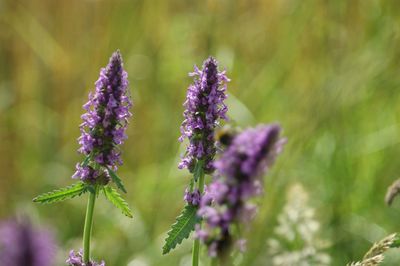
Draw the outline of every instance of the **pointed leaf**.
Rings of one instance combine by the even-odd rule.
[[[197,182],[199,179],[202,174],[203,176],[204,168],[204,162],[202,160],[198,160],[196,164],[193,172],[194,180]]]
[[[163,255],[168,253],[178,245],[182,243],[183,239],[188,238],[191,232],[195,230],[195,225],[200,222],[200,218],[197,214],[198,207],[191,205],[186,205],[180,215],[176,218],[176,222],[172,225],[164,244],[163,249]]]
[[[130,218],[133,218],[132,212],[127,203],[122,197],[116,190],[109,186],[107,186],[103,188],[104,193],[107,199],[115,206],[121,210],[123,214]]]
[[[82,167],[86,167],[89,163],[91,158],[91,155],[90,154],[86,156],[84,160],[81,164]]]
[[[124,193],[128,193],[127,192],[122,182],[121,178],[118,175],[117,176],[115,172],[110,169],[111,168],[106,167],[107,170],[110,176],[119,189],[123,191]]]
[[[82,182],[78,182],[78,183],[72,185],[64,188],[59,189],[46,193],[42,194],[38,196],[33,199],[34,202],[43,203],[43,204],[59,202],[68,199],[78,196],[79,196],[87,191],[87,189],[86,185]]]

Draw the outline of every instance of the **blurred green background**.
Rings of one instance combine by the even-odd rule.
[[[61,266],[70,249],[80,248],[86,197],[48,206],[35,205],[30,200],[39,193],[72,183],[75,162],[83,159],[77,153],[81,107],[98,76],[100,67],[105,66],[111,53],[119,47],[122,53],[129,76],[134,103],[133,118],[128,129],[129,138],[123,147],[124,166],[118,170],[129,192],[126,196],[134,211],[134,220],[125,218],[106,201],[100,199],[96,205],[93,244],[94,258],[104,258],[110,266],[189,265],[191,245],[189,241],[168,256],[161,256],[161,248],[166,232],[183,205],[182,196],[189,174],[176,168],[182,148],[177,141],[187,86],[191,83],[188,73],[209,55],[214,55],[233,81],[229,85],[229,116],[236,125],[244,127],[261,122],[280,122],[288,139],[285,149],[265,181],[266,194],[260,202],[260,211],[249,233],[249,249],[243,258],[243,265],[270,265],[266,242],[271,235],[285,200],[284,193],[293,182],[301,182],[310,194],[310,204],[316,208],[316,216],[321,224],[321,237],[331,242],[327,251],[332,257],[332,265],[341,265],[361,257],[372,242],[391,232],[400,231],[400,201],[390,208],[385,206],[383,199],[387,188],[399,175],[400,135],[400,70],[400,1],[239,0],[171,1],[161,0],[139,1],[103,1],[99,0],[43,1],[0,0],[0,218],[5,219],[20,213],[28,213],[34,222],[53,229],[60,245],[58,257]],[[388,256],[385,265],[397,265],[400,259],[395,253]]]

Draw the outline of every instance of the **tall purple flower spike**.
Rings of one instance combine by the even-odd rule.
[[[118,148],[127,138],[125,133],[128,122],[128,118],[132,116],[129,110],[132,105],[128,90],[127,72],[123,68],[122,58],[120,52],[116,50],[111,57],[107,66],[101,69],[99,78],[95,84],[95,93],[89,93],[89,101],[82,106],[87,112],[81,116],[83,122],[80,126],[81,136],[77,139],[80,145],[79,152],[89,157],[100,165],[108,167],[116,171],[118,166],[122,164],[121,154]],[[78,162],[73,178],[78,178],[83,181],[90,182],[98,181],[98,177],[107,177],[103,182],[108,182],[107,174],[93,168],[89,165],[82,166]]]
[[[21,222],[13,220],[0,224],[0,265],[3,266],[53,266],[55,262],[55,254],[56,246],[52,236],[48,231],[33,228],[27,221]]]
[[[93,261],[91,261],[88,263],[87,264],[83,262],[83,254],[82,250],[76,253],[72,250],[71,250],[69,254],[69,257],[66,262],[70,266],[105,266],[105,262],[103,261],[100,262],[100,263]]]
[[[281,152],[283,144],[286,140],[279,137],[281,129],[278,125],[260,125],[255,128],[251,128],[246,130],[234,137],[231,143],[226,149],[219,160],[214,163],[217,173],[213,182],[207,187],[206,192],[201,201],[200,208],[198,214],[203,217],[205,224],[204,229],[197,228],[196,233],[197,237],[208,246],[209,255],[214,257],[222,255],[228,250],[231,245],[233,240],[232,233],[233,224],[240,223],[248,223],[255,215],[257,207],[249,202],[250,199],[262,193],[262,176],[274,161],[277,155]],[[245,241],[242,239],[235,243],[243,248]]]
[[[212,173],[213,169],[212,161],[216,152],[214,137],[214,130],[219,124],[219,119],[226,119],[227,106],[223,102],[227,98],[226,91],[226,83],[230,81],[226,76],[225,71],[218,72],[218,63],[212,56],[203,62],[203,69],[199,70],[195,65],[194,72],[188,75],[194,77],[194,83],[188,87],[186,100],[184,103],[185,110],[183,114],[184,120],[181,126],[181,136],[178,140],[182,142],[185,138],[189,138],[189,143],[186,149],[185,155],[182,159],[178,167],[181,169],[188,168],[190,172],[193,172],[196,164],[199,160],[203,160],[205,173]]]

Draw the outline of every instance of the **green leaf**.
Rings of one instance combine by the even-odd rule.
[[[106,197],[112,204],[121,210],[123,214],[130,218],[133,218],[132,212],[127,203],[122,197],[116,190],[109,186],[107,186],[102,188]]]
[[[119,189],[123,191],[124,193],[128,193],[127,192],[122,182],[122,181],[118,175],[116,175],[116,173],[109,168],[107,166],[106,168],[110,176]]]
[[[72,185],[64,188],[59,189],[46,193],[42,194],[38,196],[33,199],[34,202],[43,203],[43,204],[59,202],[68,199],[78,196],[79,196],[87,191],[87,189],[86,185],[82,182],[78,182],[78,183]]]
[[[202,160],[198,160],[196,164],[193,172],[194,180],[197,182],[201,175],[203,175],[204,169],[203,170],[204,162]]]
[[[85,167],[89,164],[91,157],[90,153],[84,160],[81,164],[82,167]]]
[[[90,192],[94,194],[96,194],[96,188],[92,185],[86,185],[86,189]]]
[[[191,193],[193,191],[194,187],[194,179],[190,179],[189,186]]]
[[[191,232],[195,230],[195,225],[200,222],[200,218],[197,214],[198,207],[191,205],[186,205],[180,215],[176,218],[176,222],[172,225],[164,244],[163,249],[163,255],[168,253],[178,245],[182,243],[183,239],[188,238]]]

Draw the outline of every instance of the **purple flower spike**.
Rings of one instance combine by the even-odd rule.
[[[204,229],[197,229],[197,237],[208,246],[209,255],[214,257],[217,256],[223,256],[233,243],[232,236],[232,225],[239,223],[248,223],[255,215],[257,207],[248,200],[262,193],[262,176],[272,164],[276,156],[282,150],[282,146],[285,140],[279,137],[281,129],[278,125],[261,125],[255,128],[250,128],[235,136],[230,144],[220,158],[214,164],[217,171],[217,175],[215,179],[207,188],[206,193],[202,198],[198,214],[203,217],[205,224]],[[245,240],[243,239],[237,242],[243,251]]]
[[[232,144],[227,149],[218,161],[214,164],[218,171],[218,174],[225,177],[230,180],[236,180],[240,179],[249,180],[255,180],[262,175],[273,162],[276,156],[281,150],[285,139],[279,139],[279,136],[281,129],[278,125],[272,124],[274,125],[262,125],[245,130],[234,138]]]
[[[82,250],[76,253],[72,250],[71,250],[69,254],[69,257],[66,262],[70,266],[105,266],[105,262],[103,261],[100,262],[100,263],[93,261],[91,261],[88,263],[87,264],[83,262],[83,254]]]
[[[185,155],[182,159],[178,167],[181,169],[188,168],[190,172],[193,172],[197,161],[202,160],[204,163],[204,169],[205,173],[212,173],[213,169],[212,161],[216,152],[214,137],[214,130],[219,124],[219,119],[226,119],[227,106],[223,102],[227,98],[226,91],[226,84],[230,80],[225,76],[225,71],[218,72],[218,63],[214,58],[210,57],[203,63],[203,68],[201,71],[195,66],[194,72],[188,75],[194,77],[194,83],[188,87],[186,100],[184,106],[186,109],[183,114],[185,118],[181,126],[181,136],[178,140],[182,141],[186,138],[190,139],[187,147]]]
[[[16,221],[9,221],[0,225],[0,265],[3,266],[54,266],[55,251],[56,247],[53,238],[48,231],[34,229],[27,221],[20,223]]]
[[[127,138],[125,132],[128,122],[128,118],[133,115],[128,111],[132,105],[128,90],[127,72],[123,68],[123,64],[121,55],[118,50],[111,57],[108,65],[100,71],[100,76],[95,85],[95,89],[94,93],[89,93],[89,101],[82,106],[87,112],[81,116],[83,122],[80,126],[81,135],[78,140],[80,147],[78,151],[84,155],[88,156],[99,165],[108,167],[114,170],[123,163],[120,157],[120,152],[117,146],[122,144]],[[108,178],[106,174],[100,171],[95,171],[90,165],[82,166],[78,164],[77,169],[73,177],[81,179],[82,181],[91,182],[97,181],[100,176],[105,177],[102,181],[108,183]]]

